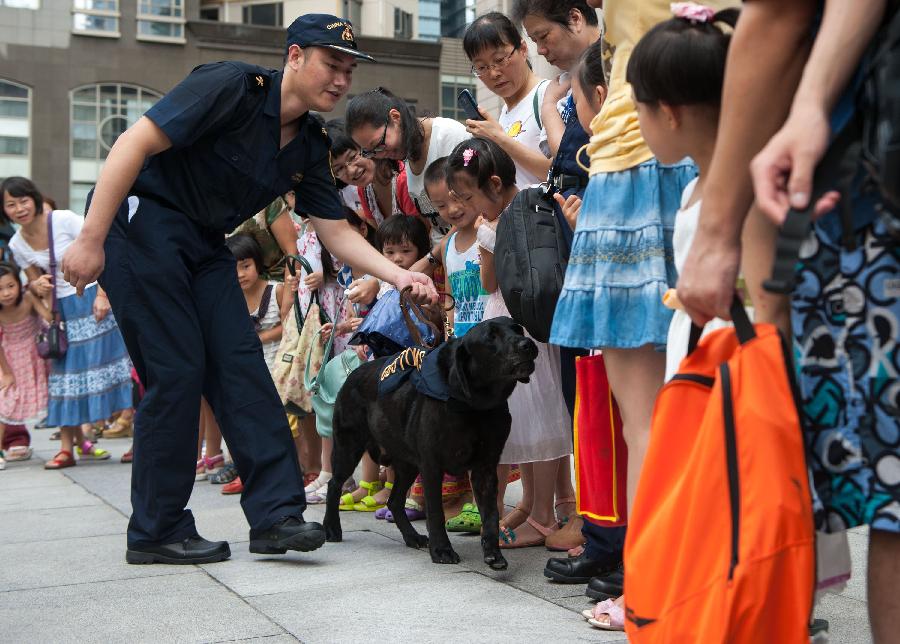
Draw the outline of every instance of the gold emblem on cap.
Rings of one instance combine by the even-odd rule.
[[[258,74],[255,78],[256,81],[259,86],[262,87],[264,86],[264,80],[262,76]]]
[[[353,42],[354,38],[352,30],[350,26],[347,26],[344,30],[341,37],[344,41]]]
[[[304,176],[302,172],[298,172],[293,175],[292,175],[291,179],[293,182],[298,183],[302,182]]]

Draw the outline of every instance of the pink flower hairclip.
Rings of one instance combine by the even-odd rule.
[[[471,161],[477,154],[475,150],[471,148],[466,148],[463,152],[462,156],[463,158],[463,163],[464,167],[468,167],[468,166]]]
[[[675,17],[687,20],[694,24],[711,22],[715,16],[715,12],[712,8],[692,2],[676,2],[670,4],[670,10]]]

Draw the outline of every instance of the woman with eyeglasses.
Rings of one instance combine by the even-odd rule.
[[[408,104],[385,88],[376,88],[355,97],[349,101],[346,112],[346,131],[361,149],[361,155],[366,158],[403,160],[405,164],[408,192],[422,215],[429,219],[432,224],[432,239],[437,242],[449,229],[449,224],[441,219],[425,193],[424,174],[427,167],[436,160],[449,155],[456,145],[470,136],[463,125],[452,119],[437,117],[417,118]]]
[[[541,107],[550,81],[538,77],[533,71],[528,60],[527,44],[510,19],[499,12],[491,12],[476,19],[466,30],[463,40],[463,49],[471,62],[473,74],[482,81],[488,90],[504,101],[499,117],[495,118],[482,108],[478,108],[484,120],[466,120],[466,128],[472,135],[490,140],[495,143],[511,157],[516,167],[516,186],[521,189],[546,181],[551,162],[551,151],[541,117]]]
[[[363,156],[359,147],[345,132],[343,122],[337,119],[327,122],[326,128],[331,144],[332,170],[347,206],[356,210],[376,229],[387,217],[399,214],[418,216],[419,212],[408,191],[406,168],[402,161],[390,159],[374,159]]]

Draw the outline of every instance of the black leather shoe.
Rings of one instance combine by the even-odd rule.
[[[570,584],[587,583],[591,578],[616,569],[619,562],[611,563],[609,561],[590,559],[583,553],[577,557],[557,557],[549,559],[544,570],[544,576],[556,582]]]
[[[619,597],[623,594],[624,580],[624,569],[620,567],[608,573],[594,577],[589,580],[587,588],[585,592],[586,596],[599,601],[606,599],[615,599]]]
[[[288,550],[294,550],[304,552],[315,550],[323,545],[326,539],[325,530],[321,524],[314,522],[307,522],[301,517],[285,517],[266,530],[255,530],[251,529],[249,549],[251,553],[266,554],[284,554]]]
[[[175,543],[153,546],[131,547],[126,550],[126,562],[130,564],[149,564],[158,563],[182,565],[214,563],[228,559],[231,553],[228,543],[224,541],[211,542],[199,536],[194,536]]]

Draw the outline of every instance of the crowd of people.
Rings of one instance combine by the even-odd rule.
[[[339,206],[288,190],[232,232],[208,228],[224,240],[245,306],[197,305],[202,330],[204,314],[234,316],[233,330],[252,322],[254,336],[206,344],[206,361],[228,377],[217,350],[261,352],[284,402],[278,366],[295,312],[318,309],[315,344],[333,347],[320,363],[351,349],[362,362],[374,353],[352,339],[370,309],[394,287],[429,286],[420,272],[453,297],[452,328],[457,338],[482,321],[508,314],[494,260],[498,224],[521,189],[548,183],[571,248],[549,342],[540,342],[535,374],[508,399],[513,424],[500,465],[501,548],[543,547],[566,554],[549,559],[544,574],[559,583],[588,584],[588,596],[604,599],[584,615],[594,628],[625,629],[623,549],[626,527],[587,519],[577,512],[572,470],[576,358],[600,349],[627,443],[627,502],[635,501],[658,391],[685,357],[693,324],[725,327],[737,284],[758,321],[775,323],[793,342],[814,494],[816,527],[823,535],[870,523],[869,607],[875,641],[896,641],[900,611],[891,588],[900,580],[897,321],[900,314],[897,244],[871,200],[848,195],[851,231],[842,230],[831,191],[816,204],[817,220],[793,298],[774,296],[761,286],[773,264],[776,230],[789,208],[806,208],[813,193],[812,172],[830,137],[855,111],[848,86],[877,27],[893,14],[888,2],[802,2],[710,2],[711,6],[655,0],[515,0],[511,18],[495,11],[475,18],[462,39],[473,73],[502,102],[501,113],[463,122],[419,114],[384,87],[351,98],[341,119],[309,100],[311,130],[322,129],[328,150],[317,161],[341,191]],[[155,321],[118,314],[121,280],[109,287],[118,315],[112,316],[106,291],[77,271],[63,273],[62,259],[85,225],[82,216],[55,207],[30,180],[16,177],[2,182],[3,217],[18,227],[0,270],[0,431],[7,461],[32,455],[22,426],[41,422],[61,429],[61,450],[44,467],[56,469],[110,456],[93,442],[93,423],[115,418],[112,432],[127,433],[145,381],[151,401],[137,407],[137,442],[164,407],[165,360],[129,334]],[[224,485],[223,493],[240,493],[258,473],[228,412],[241,402],[222,402],[228,385],[212,386],[200,377],[187,421],[197,427],[195,479]],[[271,422],[284,450],[288,428],[301,469],[279,466],[272,477],[301,479],[302,492],[289,492],[298,507],[325,502],[333,442],[307,405],[288,404],[285,423]],[[386,505],[394,474],[365,456],[355,480],[346,481],[339,509],[393,521]],[[442,491],[448,530],[479,533],[482,521],[467,478],[446,477]],[[138,508],[129,530],[129,548],[194,535],[192,521],[175,501],[165,535]],[[129,229],[165,172],[145,171],[116,216],[110,235],[140,247]],[[62,358],[43,360],[36,337],[55,318],[64,320],[69,346]],[[184,123],[160,109],[147,113],[177,151],[198,140]],[[146,273],[107,241],[107,273],[128,266],[128,285]],[[562,75],[543,80],[531,68],[527,38]],[[418,521],[428,512],[418,481],[409,491],[405,513]],[[308,53],[291,25],[282,103],[290,66]],[[521,478],[522,499],[508,512],[503,504],[506,484]],[[278,513],[252,519],[252,540]],[[136,494],[147,494],[150,474],[136,474]],[[296,254],[307,260],[309,271],[287,270]],[[336,234],[333,222],[343,218],[351,232]],[[248,399],[246,422],[252,422],[256,401]],[[147,155],[171,153],[147,144]]]

